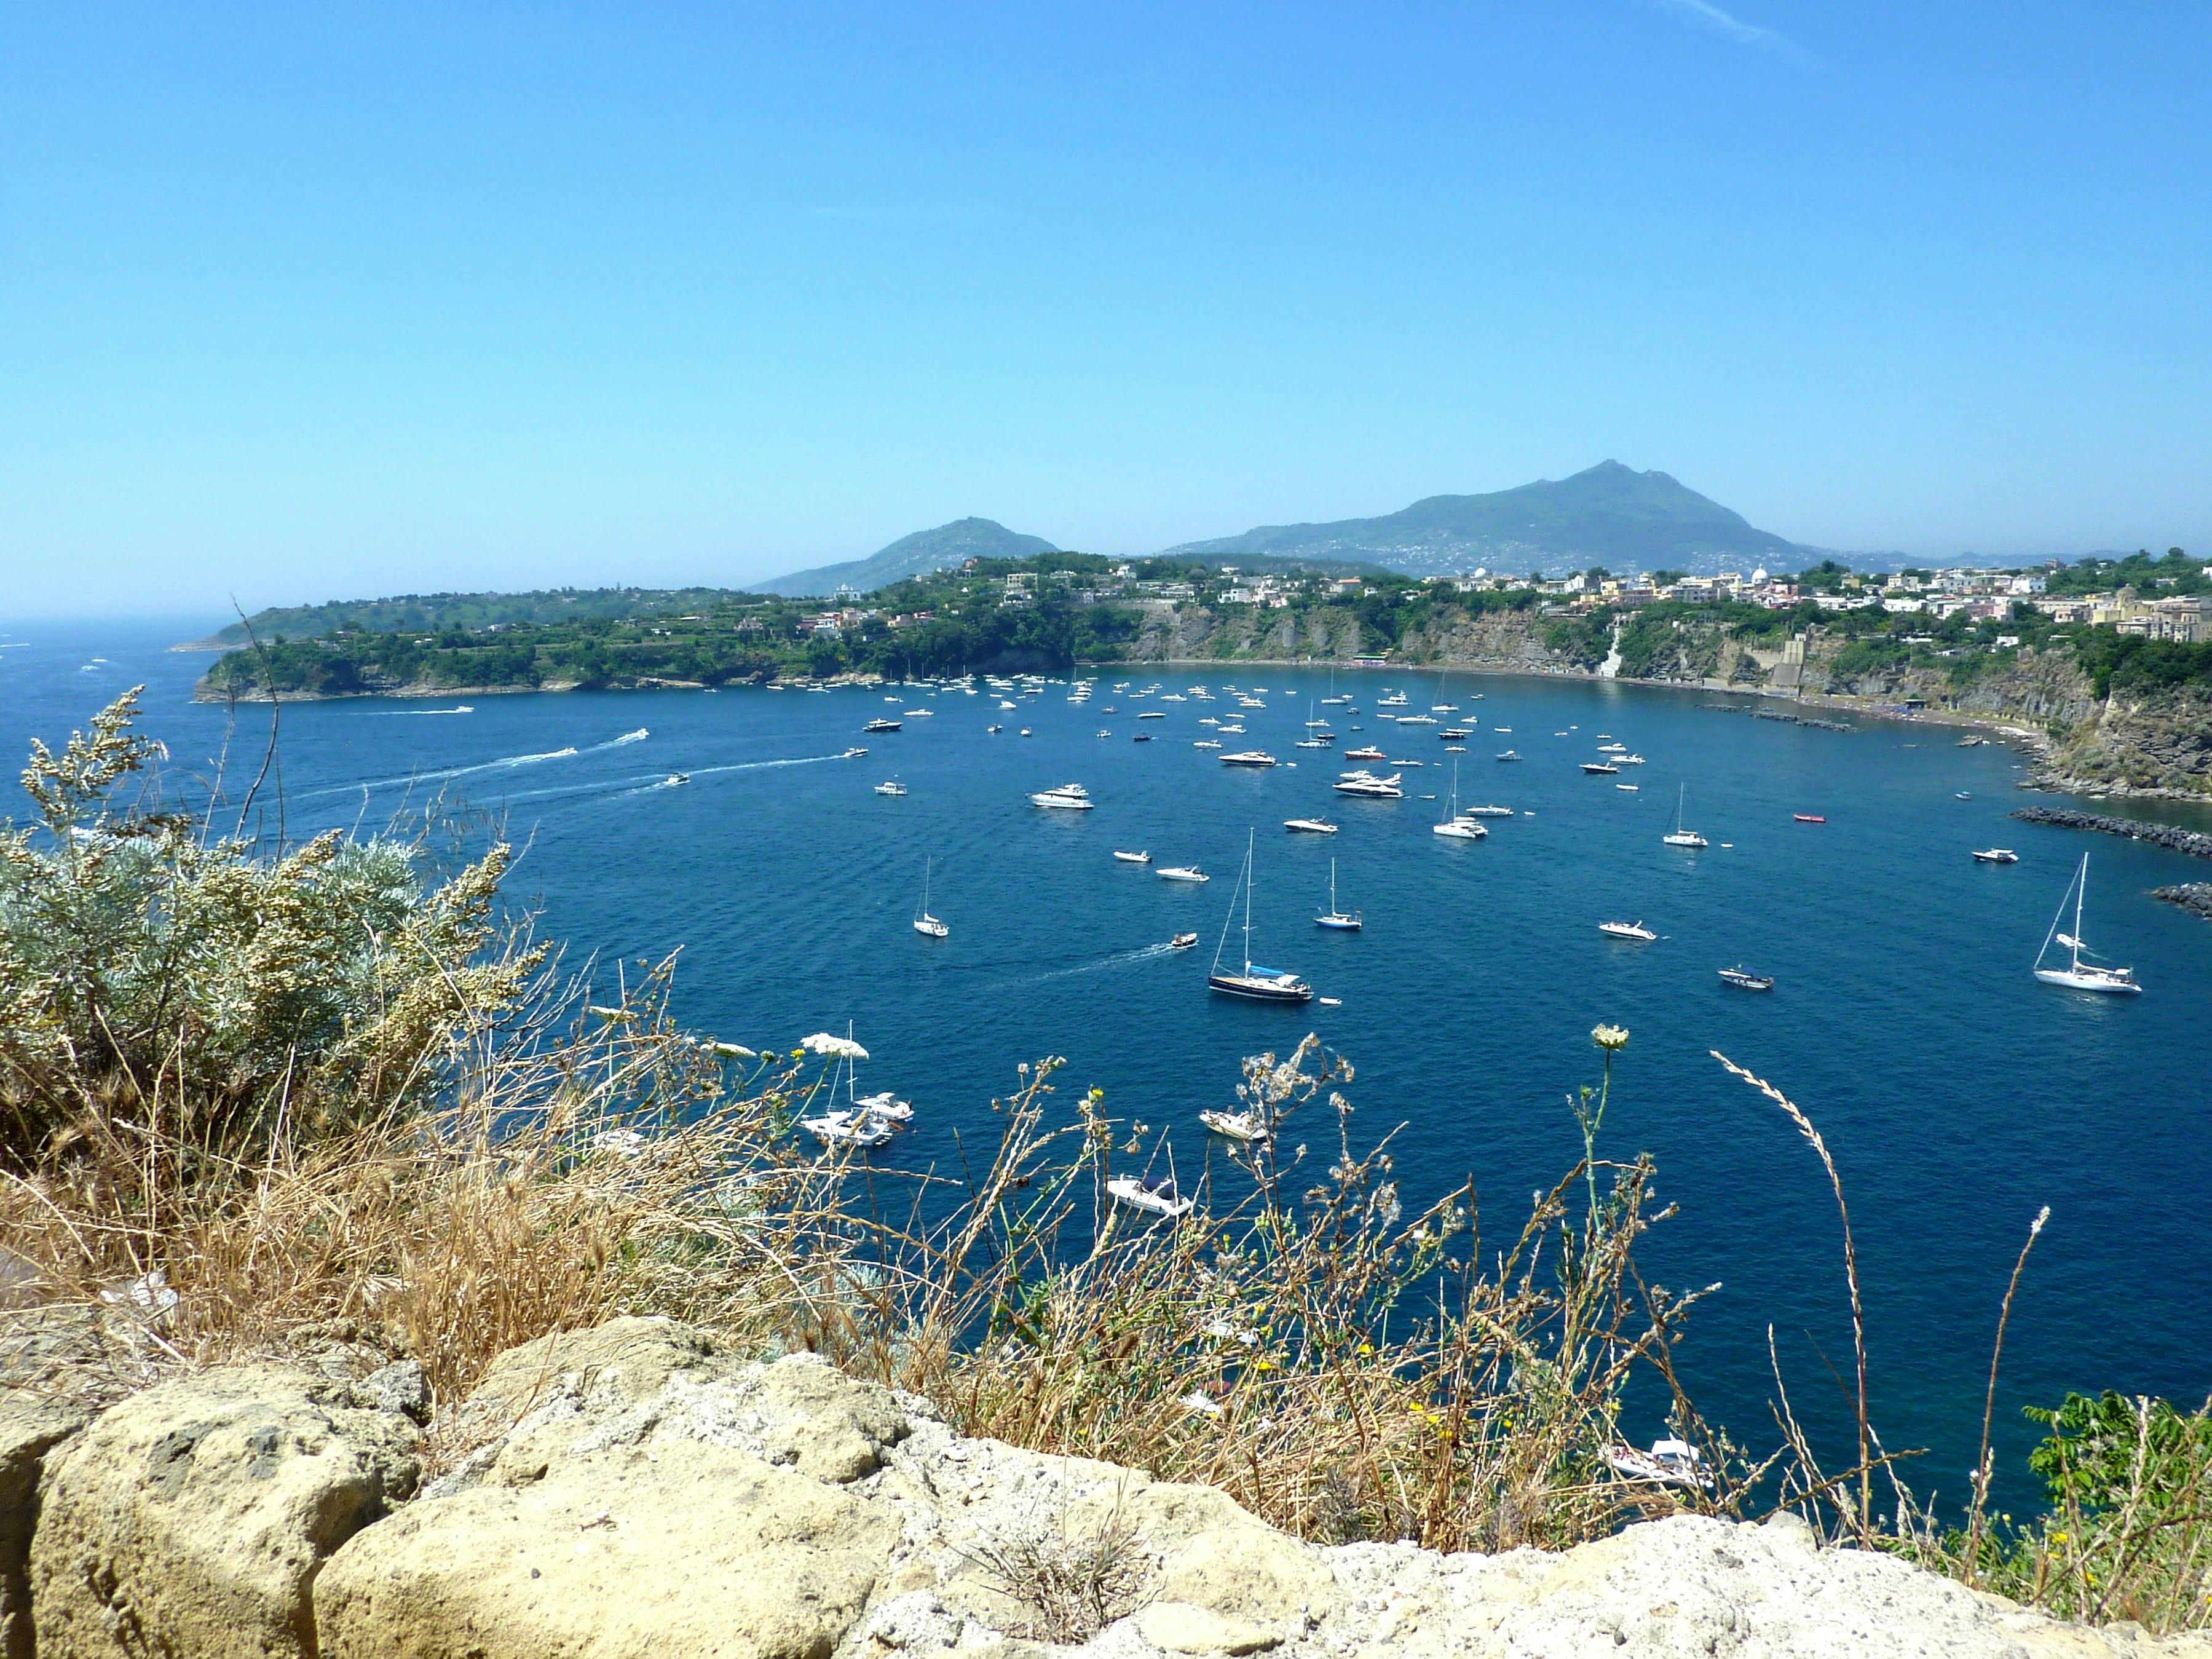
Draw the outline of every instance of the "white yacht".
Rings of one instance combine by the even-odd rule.
[[[926,857],[924,889],[920,906],[913,921],[914,930],[927,937],[942,939],[949,937],[949,925],[931,913],[929,906],[929,891],[931,860]]]
[[[1114,860],[1119,861],[1143,866],[1151,865],[1152,856],[1147,849],[1134,852],[1115,849],[1113,854]]]
[[[1156,872],[1159,878],[1165,880],[1194,884],[1206,883],[1211,878],[1195,866],[1164,866]]]
[[[881,796],[892,797],[903,797],[909,793],[906,786],[895,780],[884,781],[874,787],[874,793]]]
[[[1107,1190],[1115,1201],[1130,1208],[1172,1219],[1180,1218],[1193,1210],[1195,1200],[1180,1193],[1172,1177],[1146,1177],[1128,1176],[1115,1178],[1107,1183]]]
[[[1335,860],[1333,857],[1331,864],[1330,902],[1328,912],[1316,915],[1316,926],[1336,931],[1364,931],[1364,915],[1360,912],[1343,913],[1339,907],[1336,896]]]
[[[1993,848],[1986,849],[1976,849],[1972,852],[1972,857],[1978,861],[1993,864],[2012,864],[2019,862],[2019,855],[2012,849]]]
[[[1601,775],[1615,775],[1620,768],[1608,761],[1582,763],[1581,769],[1585,774]]]
[[[1072,783],[1031,793],[1029,798],[1030,803],[1042,808],[1080,811],[1092,810],[1094,805],[1085,787],[1078,783]]]
[[[2059,907],[2033,968],[2035,977],[2043,982],[2081,991],[2109,994],[2135,994],[2142,990],[2130,968],[2108,967],[2082,960],[2090,949],[2081,936],[2081,918],[2086,897],[2087,853]],[[2055,942],[2070,952],[2063,966],[2045,967],[2044,959]],[[2075,919],[2071,933],[2059,931],[2068,896],[2074,900]]]
[[[1485,805],[1461,809],[1458,816],[1463,818],[1497,817],[1510,817],[1516,815],[1513,808],[1497,805]]]
[[[1273,768],[1279,763],[1274,757],[1262,750],[1255,750],[1219,755],[1218,758],[1223,764],[1253,769]]]
[[[1633,923],[1613,921],[1598,923],[1598,931],[1610,938],[1642,942],[1655,942],[1658,937],[1655,931],[1649,929],[1639,921]]]
[[[1363,769],[1344,774],[1333,787],[1336,792],[1351,796],[1376,799],[1403,799],[1405,793],[1401,787],[1401,775],[1394,773],[1386,778]]]
[[[1328,835],[1338,834],[1338,826],[1319,818],[1300,817],[1285,821],[1285,828],[1290,832]]]
[[[1460,814],[1456,806],[1456,763],[1445,817],[1432,828],[1432,834],[1447,838],[1470,841],[1486,839],[1488,832],[1480,823],[1472,822]]]
[[[1231,1139],[1247,1143],[1263,1143],[1272,1139],[1272,1133],[1263,1111],[1255,1108],[1237,1111],[1212,1109],[1202,1109],[1199,1115],[1200,1121],[1208,1130]]]
[[[1683,816],[1686,787],[1686,782],[1678,792],[1678,819],[1675,830],[1663,836],[1662,842],[1670,846],[1704,849],[1710,845],[1705,837],[1684,827]]]
[[[1243,926],[1244,953],[1241,972],[1223,972],[1219,945],[1208,979],[1209,988],[1224,994],[1264,1002],[1301,1004],[1311,1001],[1314,993],[1308,983],[1291,972],[1255,965],[1250,956],[1250,899],[1254,872],[1254,840],[1248,833],[1248,854],[1238,881],[1244,897]],[[1228,924],[1224,922],[1222,945],[1225,945]]]

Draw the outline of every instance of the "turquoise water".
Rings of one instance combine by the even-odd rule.
[[[1769,1323],[1802,1412],[1835,1436],[1851,1350],[1836,1216],[1818,1164],[1779,1111],[1718,1068],[1716,1048],[1787,1091],[1826,1133],[1850,1197],[1866,1291],[1877,1422],[1889,1446],[1930,1446],[1914,1484],[1963,1494],[2004,1278],[2038,1206],[2052,1206],[2008,1335],[1998,1417],[2002,1497],[2025,1499],[2023,1402],[2103,1386],[2197,1401],[2212,1385],[2212,1256],[2202,1229],[2212,1189],[2205,1048],[2212,926],[2148,898],[2152,886],[2212,875],[2203,863],[2132,843],[2014,823],[2014,756],[1904,724],[1840,734],[1705,711],[1710,694],[1486,676],[1339,674],[1365,715],[1325,710],[1401,758],[1411,795],[1451,788],[1437,726],[1395,728],[1374,718],[1385,684],[1481,727],[1460,760],[1462,802],[1512,805],[1480,844],[1432,836],[1441,802],[1350,800],[1328,791],[1341,760],[1291,746],[1328,673],[1127,670],[1134,684],[1268,686],[1265,711],[1116,696],[1111,671],[1079,708],[1057,686],[1007,712],[989,694],[696,692],[474,697],[469,715],[380,701],[287,707],[280,754],[288,831],[382,818],[404,794],[444,785],[505,816],[526,851],[512,890],[543,900],[549,932],[611,960],[684,950],[678,1008],[705,1030],[768,1048],[848,1022],[874,1055],[864,1081],[914,1099],[921,1123],[883,1159],[920,1170],[993,1133],[988,1102],[1015,1087],[1018,1060],[1066,1055],[1065,1087],[1103,1086],[1112,1111],[1167,1128],[1186,1177],[1207,1155],[1194,1113],[1230,1099],[1242,1057],[1316,1031],[1357,1065],[1355,1125],[1370,1136],[1393,1128],[1409,1202],[1473,1176],[1498,1241],[1580,1150],[1565,1094],[1598,1075],[1592,1024],[1628,1027],[1606,1140],[1613,1154],[1653,1153],[1678,1216],[1650,1240],[1649,1271],[1675,1289],[1720,1280],[1681,1354],[1693,1395],[1746,1443],[1770,1443]],[[189,769],[217,753],[223,715],[185,701],[203,659],[155,649],[190,629],[19,631],[0,657],[0,740],[62,737],[125,683],[149,680],[148,725]],[[1302,974],[1342,1006],[1286,1009],[1225,1001],[1204,989],[1249,830],[1257,831],[1255,955]],[[2091,852],[2089,937],[2148,988],[2122,1003],[2040,987],[2027,969],[2082,850]],[[1202,714],[1229,720],[1296,769],[1235,772],[1192,746]],[[1578,771],[1602,732],[1649,757],[1615,782]],[[1334,857],[1342,905],[1365,913],[1364,934],[1316,929]],[[1089,786],[1096,811],[1041,812],[1026,794],[1070,780]],[[1117,847],[1211,872],[1196,888],[1111,860]],[[1681,783],[1707,851],[1663,847]],[[1715,969],[1740,962],[1779,981],[1769,996],[1728,991]],[[911,930],[927,854],[942,943]],[[1608,917],[1645,921],[1660,941],[1620,945],[1594,931]],[[265,711],[246,710],[233,750],[258,764]],[[1319,812],[1342,826],[1335,837],[1286,835],[1282,820]],[[921,707],[897,734],[862,736],[866,719]],[[2018,866],[1977,866],[1970,848],[2015,847]],[[1181,929],[1201,934],[1194,952],[1158,948]]]

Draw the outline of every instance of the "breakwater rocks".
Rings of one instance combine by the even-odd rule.
[[[2208,920],[2212,920],[2212,883],[2189,883],[2160,888],[2153,890],[2153,897],[2175,904]]]
[[[2212,836],[2149,822],[2108,817],[2073,809],[2031,807],[2014,811],[2010,816],[2023,822],[2103,833],[2138,840],[2191,856],[2212,860]]]
[[[517,1659],[714,1655],[753,1659],[887,1659],[891,1654],[1115,1659],[1274,1653],[1286,1659],[1480,1659],[1516,1655],[1945,1656],[1947,1659],[2212,1656],[2212,1641],[2065,1626],[1877,1553],[1825,1547],[1792,1516],[1755,1525],[1677,1516],[1561,1553],[1442,1556],[1404,1543],[1312,1547],[1267,1528],[1218,1492],[957,1435],[924,1403],[845,1376],[810,1355],[760,1363],[671,1321],[623,1319],[520,1347],[494,1364],[474,1397],[429,1426],[448,1466],[429,1480],[419,1376],[404,1364],[356,1382],[269,1364],[183,1372],[94,1414],[0,1394],[1,1653],[55,1659],[149,1654],[337,1659]]]

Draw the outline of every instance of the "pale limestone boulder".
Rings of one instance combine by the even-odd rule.
[[[556,1459],[542,1479],[520,1485],[481,1484],[452,1496],[425,1499],[356,1537],[327,1564],[315,1584],[324,1659],[825,1659],[862,1613],[898,1538],[898,1522],[880,1507],[843,1489],[739,1451],[684,1440],[594,1451]]]
[[[39,1512],[39,1489],[46,1460],[53,1449],[83,1428],[88,1413],[38,1395],[10,1391],[0,1395],[0,1659],[31,1659],[34,1648],[29,1587],[29,1554]]]
[[[283,1368],[257,1365],[179,1376],[118,1403],[46,1462],[29,1572],[40,1659],[152,1654],[223,1659],[227,1656],[313,1656],[318,1650],[309,1591],[318,1568],[339,1545],[411,1492],[417,1479],[416,1430],[401,1416],[351,1407],[343,1387]]]
[[[1220,1653],[1240,1656],[1264,1651],[1280,1645],[1285,1638],[1283,1630],[1267,1628],[1200,1605],[1178,1601],[1152,1602],[1138,1615],[1137,1628],[1144,1641],[1167,1652],[1187,1655]]]

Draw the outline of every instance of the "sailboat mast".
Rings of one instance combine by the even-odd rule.
[[[1245,874],[1243,933],[1244,937],[1244,972],[1248,977],[1251,972],[1251,960],[1249,943],[1250,929],[1249,914],[1251,892],[1255,874],[1253,866],[1255,844],[1255,831],[1248,830],[1248,854]]]
[[[2078,971],[2081,945],[2081,921],[2086,893],[2086,876],[2088,854],[2085,852],[2077,882],[2076,891],[2076,922],[2073,933],[2072,961],[2075,969]]]

